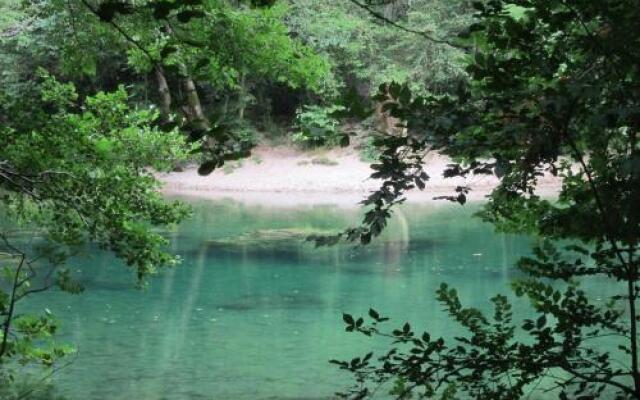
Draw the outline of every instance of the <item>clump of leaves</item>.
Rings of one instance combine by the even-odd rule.
[[[160,184],[152,171],[168,171],[178,162],[186,159],[191,148],[176,128],[164,132],[156,125],[157,111],[148,108],[136,109],[129,104],[127,92],[121,87],[111,93],[102,92],[83,98],[77,93],[73,84],[59,82],[42,71],[40,104],[27,108],[19,107],[15,113],[6,113],[0,136],[3,145],[0,149],[0,208],[7,216],[3,230],[24,224],[43,235],[38,245],[23,249],[19,244],[20,239],[0,231],[0,254],[8,258],[0,282],[0,372],[9,380],[12,376],[10,365],[36,363],[49,367],[71,350],[67,347],[59,345],[54,340],[58,325],[49,309],[42,315],[18,313],[20,299],[55,287],[76,295],[84,289],[64,265],[71,256],[77,254],[89,243],[112,252],[136,273],[139,282],[162,267],[177,265],[179,259],[166,251],[167,240],[152,228],[178,223],[189,215],[189,209],[180,202],[166,202],[157,190]],[[30,128],[24,129],[25,117]]]
[[[327,106],[309,105],[296,110],[296,128],[299,130],[291,136],[294,142],[313,147],[324,145],[331,147],[339,145],[344,147],[349,145],[349,135],[340,131],[340,122],[337,114],[345,110],[344,106],[336,105]]]

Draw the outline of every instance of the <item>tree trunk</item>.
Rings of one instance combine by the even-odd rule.
[[[407,17],[410,6],[410,0],[394,0],[396,1],[391,1],[383,5],[382,13],[386,19],[395,22],[405,19]]]
[[[228,93],[224,95],[224,97],[221,114],[222,114],[223,118],[226,118],[226,115],[228,111],[230,99],[230,95]]]
[[[189,123],[191,123],[195,128],[207,131],[211,126],[210,122],[204,113],[197,90],[196,86],[192,78],[187,73],[185,65],[181,65],[180,68],[182,76],[182,86],[186,103],[184,107],[185,115]]]
[[[379,132],[390,135],[399,136],[406,136],[407,133],[406,122],[391,115],[391,111],[385,110],[385,106],[396,101],[389,92],[388,85],[386,85],[384,95],[385,93],[386,100],[376,101],[374,110],[374,114],[376,121],[376,127]]]
[[[154,70],[155,76],[157,81],[159,97],[160,97],[160,102],[159,106],[161,115],[161,120],[162,124],[170,122],[171,118],[171,108],[172,100],[170,90],[166,78],[164,71],[161,65],[157,65]]]
[[[242,122],[244,118],[244,115],[246,107],[246,72],[242,72],[240,81],[239,106],[239,110],[238,117],[240,122]]]

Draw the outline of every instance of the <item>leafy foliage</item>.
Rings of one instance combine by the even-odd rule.
[[[514,283],[515,295],[527,297],[540,317],[514,324],[507,298],[499,296],[492,299],[495,309],[493,319],[461,304],[455,291],[443,285],[437,294],[446,311],[470,333],[466,337],[432,340],[427,334],[418,339],[409,324],[389,333],[350,316],[346,327],[365,334],[390,336],[397,346],[377,361],[371,356],[339,366],[354,373],[359,385],[345,396],[364,398],[381,382],[396,382],[396,398],[406,398],[410,393],[439,398],[524,398],[538,384],[560,398],[640,398],[637,337],[638,247],[640,240],[640,219],[637,206],[640,195],[637,134],[640,129],[638,85],[638,47],[629,44],[638,42],[637,8],[630,1],[600,2],[538,0],[476,2],[477,18],[460,40],[475,44],[475,50],[466,60],[471,82],[444,95],[409,96],[409,101],[396,100],[392,113],[407,122],[410,134],[423,144],[404,155],[414,158],[428,149],[438,150],[456,159],[444,176],[466,176],[472,174],[494,174],[501,179],[480,216],[505,231],[530,233],[542,238],[531,257],[523,258],[518,265],[531,277]],[[588,294],[578,288],[579,278],[618,281],[620,292],[603,303],[591,303]],[[537,193],[539,179],[547,172],[564,180],[557,202],[542,199]],[[459,202],[470,189],[463,187],[447,199]],[[550,284],[549,279],[567,284],[563,290]],[[602,347],[603,336],[615,347]]]
[[[0,49],[8,55],[2,58],[2,83],[10,89],[6,102],[25,94],[36,98],[37,90],[31,82],[36,78],[38,67],[43,67],[59,76],[73,80],[81,94],[93,93],[100,89],[113,90],[120,83],[132,85],[132,93],[139,104],[156,104],[161,114],[158,123],[170,129],[175,126],[200,144],[199,162],[219,166],[223,157],[241,158],[250,154],[246,145],[237,141],[233,130],[238,123],[243,124],[245,110],[255,104],[256,96],[270,86],[279,85],[295,90],[319,93],[332,90],[328,85],[330,74],[328,61],[291,35],[284,21],[288,9],[286,4],[269,1],[250,1],[234,2],[211,0],[143,1],[40,0],[12,5],[9,9],[14,15],[1,25]],[[234,106],[236,120],[228,116]]]
[[[382,133],[372,138],[372,144],[377,149],[378,157],[370,167],[375,171],[370,177],[382,181],[379,189],[371,193],[360,203],[368,207],[361,225],[357,227],[348,229],[331,237],[314,235],[307,238],[318,246],[332,245],[344,240],[367,245],[372,239],[381,234],[392,214],[393,208],[405,201],[404,194],[409,190],[417,188],[423,190],[429,177],[424,169],[423,160],[427,152],[425,139],[414,135],[396,135],[389,133]],[[389,94],[394,101],[389,104],[390,111],[396,115],[400,115],[400,104],[408,104],[411,100],[409,88],[395,83],[390,85]],[[463,192],[459,200],[463,204],[467,200]],[[378,94],[387,100],[387,92]]]
[[[332,0],[321,2],[304,0],[292,2],[291,17],[288,22],[291,27],[307,44],[328,57],[331,61],[338,81],[336,85],[358,86],[373,95],[379,85],[393,81],[410,86],[416,93],[438,92],[463,78],[465,74],[457,60],[462,54],[459,49],[422,39],[418,36],[379,20],[351,1]],[[393,10],[386,15],[407,29],[434,32],[443,37],[453,37],[467,25],[471,16],[470,2],[464,1],[453,2],[416,0],[409,1],[370,2],[370,8],[385,14],[384,10],[378,10],[376,5]]]
[[[22,249],[18,239],[11,236],[11,226],[2,226],[8,231],[0,233],[0,254],[9,258],[3,261],[4,274],[1,279],[0,304],[1,327],[0,340],[0,366],[3,381],[14,379],[9,365],[37,362],[50,367],[61,357],[70,352],[70,348],[54,342],[57,323],[49,311],[42,316],[17,313],[17,304],[22,298],[54,287],[72,293],[80,293],[83,289],[64,265],[67,259],[83,249],[86,243],[95,243],[101,248],[111,251],[133,269],[141,284],[147,274],[154,273],[159,267],[175,265],[179,260],[165,251],[166,240],[151,228],[176,223],[188,215],[188,208],[176,202],[168,204],[157,191],[159,184],[149,168],[159,171],[171,169],[175,162],[185,159],[189,150],[184,138],[175,130],[165,132],[153,126],[158,114],[154,109],[136,109],[129,106],[127,93],[122,87],[111,93],[100,92],[93,96],[80,99],[73,85],[59,82],[43,72],[40,85],[42,96],[38,107],[1,110],[4,123],[0,128],[3,146],[0,150],[0,175],[1,205],[7,216],[5,223],[40,230],[45,238],[39,247]],[[30,130],[22,129],[26,117]]]
[[[338,145],[347,146],[349,143],[349,135],[340,131],[340,122],[336,115],[343,111],[344,107],[337,105],[333,105],[328,107],[316,106],[305,106],[296,112],[296,128],[299,130],[291,137],[296,142],[313,146],[324,145],[333,146]]]

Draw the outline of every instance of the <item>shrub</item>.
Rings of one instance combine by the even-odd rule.
[[[325,145],[329,146],[344,145],[345,136],[348,144],[348,137],[340,132],[339,125],[339,121],[336,114],[346,109],[342,106],[338,105],[324,106],[313,105],[309,106],[304,106],[296,111],[296,128],[299,130],[293,134],[292,138],[294,142],[309,146],[318,146]]]
[[[379,148],[375,146],[374,142],[375,138],[370,135],[363,140],[359,148],[361,162],[362,161],[371,163],[378,160],[380,157],[381,152]]]

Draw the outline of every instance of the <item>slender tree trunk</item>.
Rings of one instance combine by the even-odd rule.
[[[389,92],[388,84],[385,88],[385,93],[386,99],[381,101],[376,101],[374,110],[374,114],[377,121],[377,128],[380,132],[391,135],[400,136],[404,136],[407,134],[406,121],[404,121],[391,115],[390,111],[385,111],[385,105],[392,103],[396,101]]]
[[[229,94],[225,94],[224,97],[222,108],[222,114],[223,118],[225,118],[228,111],[229,104],[230,98]]]
[[[406,18],[411,4],[410,0],[393,0],[383,5],[382,13],[384,17],[391,21],[397,22],[398,21]]]
[[[197,88],[192,78],[189,74],[185,65],[181,63],[178,66],[181,77],[181,85],[186,103],[182,108],[188,122],[196,128],[204,131],[209,130],[211,126],[210,122],[204,113],[198,93]],[[173,33],[171,27],[167,25],[165,28],[169,33]]]
[[[185,113],[188,121],[194,125],[197,129],[208,130],[211,126],[210,122],[204,113],[198,93],[197,88],[192,78],[187,73],[185,65],[181,65],[180,67],[183,77],[181,82],[186,102],[185,107]]]
[[[246,72],[243,71],[241,75],[240,83],[239,104],[239,110],[238,117],[241,123],[243,121],[246,107],[246,95],[247,97],[246,88]]]
[[[21,259],[16,269],[10,296],[8,310],[6,314],[2,329],[3,336],[0,345],[0,361],[6,352],[8,347],[8,340],[10,328],[13,321],[16,301],[17,301],[17,292],[21,285],[20,278],[21,271],[26,261],[25,255],[21,254]]]
[[[172,100],[170,91],[164,71],[161,65],[157,65],[154,70],[155,75],[158,87],[158,91],[160,100],[159,106],[161,115],[161,122],[166,123],[170,121],[171,117],[171,110]]]

